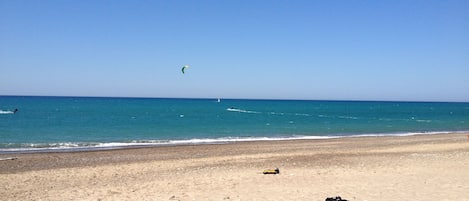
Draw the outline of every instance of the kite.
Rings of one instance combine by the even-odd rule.
[[[184,65],[181,70],[184,75],[185,73],[185,69],[191,67],[187,65]]]

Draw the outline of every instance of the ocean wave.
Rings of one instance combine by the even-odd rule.
[[[337,119],[335,118],[342,119],[351,119],[355,120],[360,119],[362,118],[352,116],[348,116],[338,115],[340,116],[325,115],[319,114],[321,115],[317,115],[317,117],[322,118],[328,118]]]
[[[253,111],[245,110],[234,108],[228,108],[225,110],[232,112],[248,113],[254,113],[258,114],[262,112]]]
[[[275,115],[283,115],[281,116],[285,115],[285,113],[277,112],[271,112],[268,114]]]
[[[0,114],[14,114],[14,112],[12,111],[6,111],[0,110]]]
[[[432,123],[432,120],[421,120],[417,119],[416,122],[425,123]]]
[[[279,115],[283,116],[287,115],[296,116],[312,116],[311,114],[303,113],[292,113],[276,112],[269,112],[269,114],[274,115]]]
[[[355,120],[360,119],[359,117],[351,116],[341,116],[325,115],[321,115],[323,114],[316,115],[305,113],[294,113],[276,112],[273,111],[269,112],[265,112],[265,114],[271,115],[290,116],[298,116],[309,117],[316,116],[322,118],[330,118],[337,119],[335,118],[344,119],[351,119]],[[246,110],[235,108],[230,107],[225,110],[232,112],[249,113],[262,114],[263,112],[254,111]]]
[[[439,131],[435,132],[423,132],[391,133],[361,134],[349,135],[345,134],[341,135],[312,136],[302,135],[296,135],[281,137],[233,137],[211,138],[202,138],[178,140],[135,140],[127,142],[104,142],[100,143],[96,142],[80,142],[76,143],[72,142],[52,143],[21,144],[9,143],[0,143],[0,154],[17,153],[51,152],[63,152],[86,151],[106,150],[130,148],[143,147],[166,146],[189,145],[216,144],[223,144],[241,142],[264,141],[296,140],[310,140],[331,139],[340,138],[363,137],[373,137],[396,136],[396,137],[405,136],[438,134],[461,133],[466,133],[469,131]]]
[[[338,116],[338,118],[345,119],[354,119],[354,120],[358,119],[358,117],[348,116]]]
[[[274,115],[278,115],[283,116],[287,115],[298,116],[312,116],[311,114],[303,113],[291,113],[277,112],[271,111],[273,112],[265,112],[265,114]],[[248,113],[262,114],[262,112],[256,111],[245,110],[236,108],[228,108],[225,110],[233,112]]]

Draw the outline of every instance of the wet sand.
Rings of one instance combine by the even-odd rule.
[[[469,134],[439,134],[401,137],[361,137],[319,140],[301,140],[248,142],[214,145],[193,145],[126,149],[120,150],[56,153],[14,154],[0,155],[0,158],[16,157],[18,159],[0,161],[0,200],[294,200],[323,201],[327,197],[338,196],[350,200],[469,200]],[[271,168],[280,168],[280,175],[263,175],[262,170]]]

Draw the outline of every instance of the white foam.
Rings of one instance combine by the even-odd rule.
[[[348,116],[338,116],[339,118],[346,119],[354,119],[354,120],[358,119],[358,117]]]
[[[300,113],[296,113],[293,115],[300,116],[312,116],[310,114]]]
[[[0,114],[14,114],[14,112],[12,111],[6,111],[0,110]]]
[[[416,121],[418,122],[425,123],[430,123],[433,121],[431,120],[421,120],[417,119]]]
[[[466,133],[469,131],[440,131],[438,132],[420,132],[398,133],[387,133],[347,135],[317,136],[296,135],[287,137],[233,137],[211,138],[201,138],[177,140],[136,140],[129,142],[119,142],[97,143],[82,142],[80,143],[65,142],[65,143],[36,144],[22,145],[24,147],[18,148],[0,148],[0,153],[23,152],[52,152],[75,151],[107,150],[112,149],[118,149],[136,147],[165,146],[190,145],[211,144],[221,144],[241,142],[262,141],[300,140],[310,140],[333,139],[338,138],[361,137],[377,137],[394,136],[399,137],[403,136],[424,135],[438,134],[461,133]]]
[[[245,110],[234,108],[228,108],[225,110],[233,112],[248,113],[255,113],[257,114],[261,112],[253,111]]]

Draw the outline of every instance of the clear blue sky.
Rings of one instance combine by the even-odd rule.
[[[469,0],[390,0],[386,1],[366,0],[306,0],[302,1],[268,0],[159,1],[79,0],[0,0],[0,95],[114,96],[139,97],[240,98],[287,99],[443,101],[469,101]],[[180,69],[184,65],[191,65],[183,76]]]

